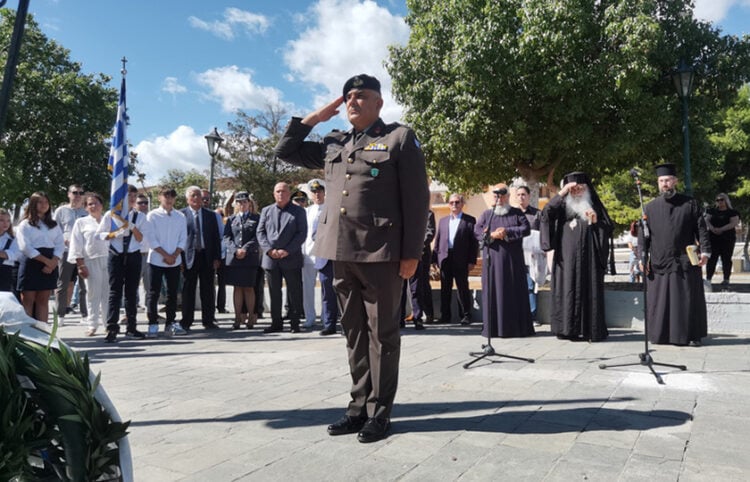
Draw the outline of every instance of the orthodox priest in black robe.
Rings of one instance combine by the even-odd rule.
[[[605,322],[604,281],[609,251],[609,244],[613,230],[613,223],[586,174],[582,172],[574,172],[566,175],[563,180],[563,186],[558,195],[554,196],[543,209],[540,228],[540,241],[543,251],[554,250],[551,287],[551,332],[561,339],[599,341],[606,339],[608,332]]]
[[[650,238],[644,238],[643,233],[639,233],[639,247],[650,253],[650,265],[646,275],[647,291],[646,315],[649,342],[656,344],[667,344],[700,346],[702,338],[707,335],[707,315],[701,267],[707,263],[711,249],[709,235],[701,207],[695,199],[675,191],[677,180],[675,166],[671,163],[655,167],[660,195],[644,207]],[[696,264],[692,264],[686,251],[688,246],[696,246],[696,242],[700,242],[700,251],[695,260]]]
[[[496,206],[483,212],[475,226],[475,233],[482,246],[482,287],[483,337],[521,337],[535,335],[529,302],[525,264],[522,241],[524,237],[530,235],[530,224],[524,213],[520,209],[509,206],[509,194],[506,184],[496,184],[493,189]]]

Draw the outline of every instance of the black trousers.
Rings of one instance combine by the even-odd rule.
[[[713,238],[711,246],[712,250],[711,255],[706,266],[706,276],[709,281],[711,280],[715,272],[718,259],[722,260],[723,281],[729,281],[731,275],[732,265],[732,256],[735,245],[734,241],[729,242],[723,240],[717,243]]]
[[[177,295],[181,269],[179,265],[172,267],[163,267],[150,264],[150,274],[151,276],[149,290],[147,298],[147,312],[149,324],[158,324],[158,302],[162,285],[162,280],[166,278],[166,324],[174,323],[176,319]]]
[[[300,319],[303,313],[303,297],[301,268],[291,269],[283,269],[277,268],[265,270],[268,284],[271,302],[271,314],[272,326],[279,327],[283,326],[282,317],[282,279],[286,282],[287,294],[289,305],[288,315],[291,328],[298,328]]]
[[[196,285],[200,279],[201,318],[203,325],[214,323],[215,314],[213,280],[214,282],[214,271],[212,262],[205,257],[202,253],[196,253],[192,268],[183,271],[182,304],[182,327],[190,327],[194,321]]]
[[[137,300],[137,294],[141,270],[142,254],[138,251],[126,254],[117,254],[110,252],[108,260],[109,278],[109,304],[107,316],[107,331],[119,331],[118,323],[119,319],[119,313],[124,291],[125,307],[127,322],[127,331],[132,331],[136,329]]]
[[[441,320],[447,322],[451,322],[451,306],[453,284],[455,280],[458,301],[459,319],[470,319],[472,303],[468,280],[468,265],[455,262],[450,252],[440,267],[441,279]]]
[[[217,283],[216,302],[216,309],[223,312],[226,308],[226,291],[225,268],[224,259],[222,259],[216,272]]]

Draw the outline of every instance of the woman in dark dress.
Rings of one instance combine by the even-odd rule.
[[[227,220],[224,232],[224,241],[226,248],[226,284],[234,286],[234,303],[235,321],[232,329],[240,329],[244,321],[248,329],[253,328],[258,316],[254,312],[256,294],[255,290],[257,269],[260,263],[260,253],[256,233],[260,215],[250,212],[250,201],[248,193],[240,190],[235,196],[236,206],[236,213]]]
[[[23,219],[18,227],[17,234],[18,245],[23,255],[18,272],[18,289],[21,294],[22,303],[27,314],[40,321],[47,322],[49,313],[48,303],[52,290],[56,287],[58,276],[58,264],[65,248],[63,233],[59,226],[52,218],[49,197],[43,192],[36,192],[31,196]]]

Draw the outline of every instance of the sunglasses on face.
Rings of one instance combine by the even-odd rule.
[[[717,202],[725,202],[725,199],[721,198],[718,198],[714,200]]]
[[[461,203],[461,201],[449,201],[448,205],[460,205]]]
[[[86,193],[83,191],[71,191],[72,194],[77,195],[82,195]]]
[[[146,205],[149,203],[146,201],[139,201],[138,200],[137,205]]]

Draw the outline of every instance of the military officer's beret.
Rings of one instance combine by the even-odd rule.
[[[380,94],[380,82],[374,77],[364,74],[359,74],[348,79],[344,85],[343,90],[343,96],[346,97],[347,93],[352,89],[368,89],[376,91]]]

